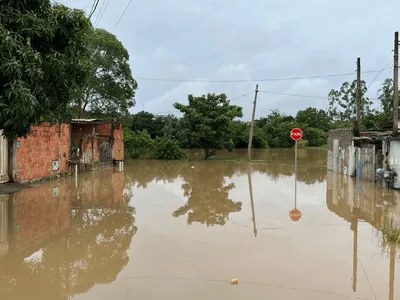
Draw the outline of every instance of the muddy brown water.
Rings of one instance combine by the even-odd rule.
[[[299,149],[297,204],[294,189],[294,154],[292,149],[280,150],[254,151],[255,163],[196,160],[202,152],[192,151],[191,160],[174,162],[143,160],[125,162],[124,173],[113,170],[81,174],[76,182],[72,177],[51,182],[7,196],[0,196],[0,299],[41,299],[45,300],[78,299],[312,299],[400,299],[399,264],[400,251],[386,240],[380,229],[400,226],[399,192],[377,188],[370,184],[327,172],[326,167],[327,151]],[[302,217],[297,222],[290,220],[289,211],[295,207],[301,211]],[[245,150],[231,153],[220,153],[219,157],[246,157]],[[238,279],[238,285],[230,285],[232,279]]]

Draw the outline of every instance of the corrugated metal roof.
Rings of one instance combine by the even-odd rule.
[[[90,123],[100,121],[97,119],[72,119],[71,122],[74,123]]]

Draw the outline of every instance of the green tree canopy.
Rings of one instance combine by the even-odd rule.
[[[344,82],[339,90],[332,89],[328,94],[329,108],[329,115],[336,121],[340,121],[351,122],[355,120],[356,110],[356,91],[357,81],[355,80],[350,83],[348,82]],[[365,81],[361,81],[361,94],[360,113],[361,117],[369,114],[371,110],[372,101],[367,97],[365,95],[367,91],[367,87]]]
[[[328,131],[330,128],[330,118],[327,113],[327,112],[321,109],[313,108],[314,107],[309,107],[304,110],[299,110],[296,116],[296,121],[300,124],[311,126],[317,129],[320,129],[324,131]]]
[[[88,110],[91,115],[103,116],[120,117],[128,114],[128,109],[135,104],[134,98],[136,90],[138,86],[132,75],[129,63],[129,56],[128,52],[120,41],[111,33],[103,29],[94,29],[88,35],[87,43],[90,54],[88,61],[90,66],[90,74],[82,89],[82,93],[75,99],[74,104],[77,110],[77,114],[79,118],[83,117]]]
[[[68,8],[62,5],[54,4],[48,0],[26,1],[28,0],[14,1],[1,1],[0,8],[0,84],[2,88],[0,92],[0,128],[4,129],[4,135],[9,139],[26,136],[30,131],[30,125],[44,121],[58,121],[67,115],[69,104],[86,79],[87,65],[79,58],[86,53],[85,42],[85,36],[91,25],[83,11]]]
[[[182,126],[182,129],[191,134],[189,136],[192,145],[197,145],[204,150],[206,159],[215,154],[216,150],[220,149],[229,148],[232,143],[229,133],[230,131],[230,126],[233,120],[238,117],[242,117],[242,107],[231,105],[225,94],[215,95],[217,94],[207,94],[200,97],[188,96],[188,105],[184,105],[176,102],[173,106],[184,114]]]
[[[383,82],[380,89],[378,91],[378,98],[380,102],[380,105],[385,115],[391,115],[393,112],[393,102],[394,92],[393,94],[394,88],[393,79],[389,78],[386,78]]]

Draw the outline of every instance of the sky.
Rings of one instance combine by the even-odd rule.
[[[361,57],[361,72],[378,71],[388,66],[373,82],[378,73],[362,73],[361,77],[368,85],[373,81],[367,95],[371,98],[376,98],[379,87],[385,78],[392,77],[394,33],[400,29],[400,0],[375,1],[369,0],[336,1],[320,0],[271,0],[189,0],[101,0],[92,19],[94,25],[114,33],[129,51],[132,73],[139,86],[136,95],[136,106],[131,109],[132,114],[144,110],[159,114],[174,113],[173,102],[187,103],[188,94],[199,96],[208,93],[226,93],[232,104],[243,106],[244,121],[250,120],[254,96],[255,85],[259,83],[256,117],[263,117],[275,109],[288,114],[296,114],[298,110],[311,106],[327,110],[328,103],[326,97],[332,88],[339,89],[343,82],[356,79],[355,71],[357,57]],[[59,2],[71,7],[82,9],[89,13],[94,0],[63,0]],[[287,80],[269,80],[352,73],[355,75]],[[293,94],[309,96],[278,95],[273,93]]]

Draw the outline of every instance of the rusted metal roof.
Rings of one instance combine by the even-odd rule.
[[[71,123],[92,123],[100,121],[99,119],[73,119],[72,118]]]

